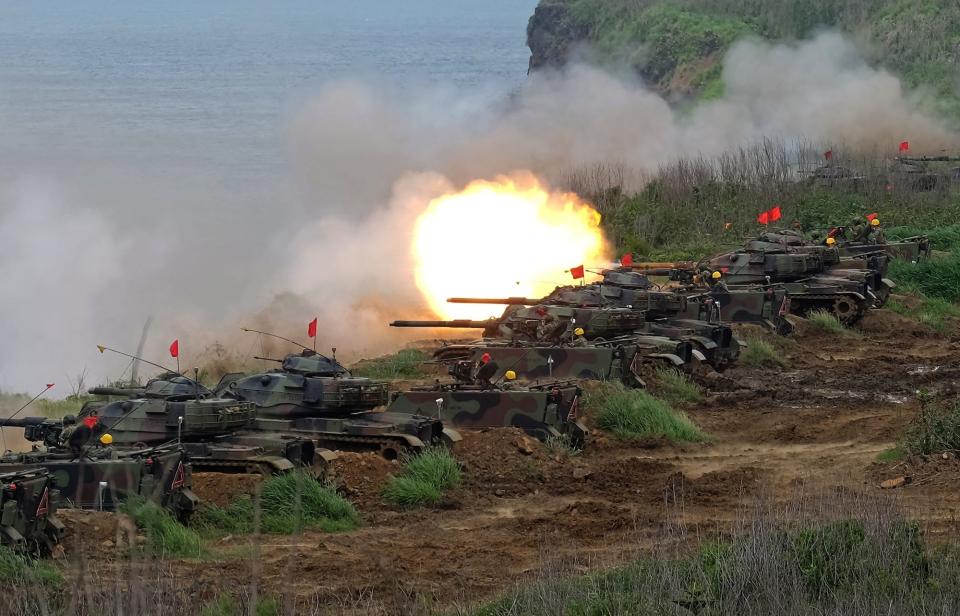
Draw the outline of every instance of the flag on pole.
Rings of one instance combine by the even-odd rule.
[[[583,264],[578,266],[574,267],[569,270],[571,274],[574,279],[580,279],[584,278],[585,274],[585,269]]]
[[[776,205],[768,211],[770,222],[774,222],[782,218],[781,206]]]
[[[865,216],[865,217],[868,221],[872,221],[878,218],[878,213],[872,213]]]
[[[824,152],[824,158],[828,161],[832,161],[833,157],[833,151],[831,150],[827,150],[829,151]]]
[[[176,338],[171,344],[169,348],[169,352],[172,358],[178,358],[179,354],[179,342]]]
[[[620,262],[621,266],[630,266],[633,262],[632,253],[626,253],[621,257]]]
[[[770,223],[769,211],[761,212],[757,217],[757,221],[759,224],[766,225]]]
[[[46,385],[47,389],[49,389],[53,388],[55,384],[53,383],[47,383]]]
[[[905,140],[899,144],[899,150],[902,154],[902,152],[907,152],[909,149],[909,141]]]
[[[308,325],[308,337],[313,338],[317,336],[318,319],[314,318]]]

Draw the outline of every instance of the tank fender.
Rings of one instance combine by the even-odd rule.
[[[455,429],[444,427],[442,432],[444,444],[451,446],[456,443],[462,441],[462,435],[457,431]]]
[[[887,278],[882,278],[881,281],[883,285],[890,289],[893,289],[897,287],[896,283],[891,280]]]
[[[420,438],[413,435],[396,433],[391,433],[388,435],[392,438],[397,438],[406,442],[409,447],[416,449],[422,449],[426,447],[426,445]]]
[[[687,338],[698,343],[704,348],[708,350],[712,350],[718,348],[716,342],[709,338],[703,336],[695,335]]]
[[[315,451],[315,455],[317,459],[328,463],[332,462],[338,458],[338,454],[334,451],[327,449],[323,448],[319,448]]]
[[[701,361],[706,361],[707,359],[705,355],[700,351],[697,349],[692,349],[691,354],[697,359]]]
[[[651,354],[646,357],[651,357],[665,359],[672,363],[676,366],[683,366],[684,362],[682,358],[674,354],[664,353],[660,353],[656,354]]]

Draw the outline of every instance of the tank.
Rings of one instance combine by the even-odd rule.
[[[0,472],[0,544],[17,551],[46,555],[50,554],[53,547],[61,541],[65,528],[56,516],[59,496],[49,472],[43,468]]]
[[[524,387],[516,385],[502,385],[487,387],[454,383],[392,393],[388,411],[400,413],[429,414],[457,428],[476,429],[495,427],[516,427],[544,442],[552,437],[566,437],[573,447],[583,448],[589,430],[579,421],[579,407],[582,391],[573,382],[554,382],[547,384]]]
[[[23,453],[6,452],[0,459],[0,473],[45,469],[52,478],[54,488],[59,492],[61,507],[113,511],[130,497],[137,496],[166,508],[180,521],[186,522],[200,501],[192,491],[192,468],[185,452],[177,445],[137,449],[125,449],[99,445],[85,444],[67,437],[69,445],[37,446],[34,451]],[[53,433],[59,433],[63,439],[66,431],[62,422],[35,422],[34,437],[41,436],[40,429],[44,430],[42,442],[54,441]],[[4,420],[2,425],[15,426],[22,420]],[[44,418],[24,418],[31,421]]]
[[[275,474],[298,468],[307,469],[319,478],[325,476],[335,455],[330,451],[317,448],[310,438],[288,434],[273,434],[255,430],[256,408],[252,403],[216,396],[208,389],[188,378],[175,374],[165,374],[149,381],[144,388],[94,387],[89,393],[102,396],[126,396],[124,400],[88,402],[81,411],[81,417],[96,417],[96,435],[110,433],[114,447],[144,447],[176,442],[182,446],[197,471],[210,472]]]
[[[874,269],[857,267],[863,264],[861,258],[844,260],[836,248],[806,245],[802,236],[794,231],[767,232],[747,242],[744,249],[721,254],[693,266],[688,262],[672,264],[634,264],[629,267],[654,275],[666,275],[692,288],[711,288],[702,272],[722,272],[722,284],[714,285],[711,292],[719,296],[747,286],[768,288],[774,285],[789,294],[789,309],[791,313],[804,316],[815,310],[826,310],[848,325],[858,322],[870,307],[883,303],[893,285]]]
[[[353,451],[378,451],[387,459],[395,459],[405,452],[419,451],[432,444],[451,444],[461,440],[455,430],[445,427],[441,421],[427,416],[373,410],[388,404],[387,383],[352,376],[347,369],[335,360],[305,349],[302,353],[285,356],[277,370],[247,376],[234,374],[225,376],[215,389],[216,395],[254,405],[257,414],[251,428],[257,432],[290,434],[310,439],[317,447]]]
[[[591,342],[637,334],[645,334],[672,338],[691,344],[703,357],[698,359],[705,361],[716,370],[723,370],[739,357],[739,345],[729,325],[720,322],[719,313],[707,312],[702,321],[699,314],[689,314],[687,297],[679,293],[655,290],[648,277],[629,270],[607,270],[602,282],[587,285],[558,287],[549,295],[541,299],[519,298],[488,299],[484,298],[449,298],[450,303],[488,304],[509,303],[502,319],[510,319],[511,308],[523,305],[531,307],[524,312],[539,315],[540,312],[570,310],[574,305],[579,312],[588,314],[619,313],[626,310],[632,313],[632,318],[622,320],[622,327],[599,333],[581,318],[575,318],[575,326],[585,329],[583,337]],[[570,325],[558,339],[563,344],[572,340]]]
[[[514,372],[520,380],[529,382],[550,381],[558,379],[617,380],[628,386],[643,387],[648,377],[659,367],[687,369],[701,356],[690,343],[654,335],[632,335],[592,343],[585,345],[543,346],[532,343],[486,340],[465,344],[443,346],[434,353],[435,360],[448,366],[451,375],[461,382],[473,382],[473,369],[484,355],[488,355],[494,368],[490,375],[490,381],[501,381],[508,370]]]

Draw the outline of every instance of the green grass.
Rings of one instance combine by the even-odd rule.
[[[325,532],[340,532],[355,529],[360,523],[360,517],[354,506],[331,487],[318,482],[308,473],[296,471],[272,477],[263,484],[260,497],[260,531],[271,534],[292,534],[308,528],[321,530]],[[255,531],[255,503],[249,496],[243,496],[225,508],[210,504],[203,504],[191,523],[205,536],[216,536],[226,534],[249,534]]]
[[[559,436],[551,436],[546,439],[544,443],[544,447],[551,456],[566,458],[576,457],[582,453],[582,449],[575,447],[572,443],[569,435],[564,434]]]
[[[50,562],[35,560],[17,553],[5,546],[0,546],[0,580],[7,584],[22,583],[38,583],[45,586],[60,586],[63,582],[63,578],[60,572]]]
[[[672,368],[661,368],[656,371],[656,395],[669,403],[675,405],[698,402],[703,399],[703,393],[700,387],[690,379],[688,375]]]
[[[784,368],[788,367],[788,362],[782,355],[781,351],[776,348],[772,344],[760,337],[746,337],[743,342],[746,346],[741,351],[739,361],[747,366],[755,368],[771,368],[775,367]]]
[[[204,556],[206,552],[202,546],[200,536],[193,530],[183,526],[164,508],[154,503],[138,498],[130,498],[121,506],[120,510],[130,516],[145,533],[147,541],[144,547],[146,551],[157,555],[177,557],[196,558]]]
[[[814,310],[806,315],[807,320],[812,327],[823,332],[832,333],[840,335],[853,335],[854,332],[844,327],[838,318],[831,312],[824,310]]]
[[[884,463],[891,463],[903,460],[907,455],[907,451],[903,448],[899,446],[895,446],[880,453],[877,457],[877,461]]]
[[[438,504],[442,500],[444,492],[459,486],[462,480],[462,470],[449,451],[441,447],[435,447],[406,459],[400,474],[390,477],[382,492],[384,500],[398,507],[407,508]]]
[[[934,258],[914,264],[901,260],[895,260],[891,262],[888,274],[899,286],[899,290],[916,294],[920,294],[929,299],[940,300],[953,304],[960,303],[960,251]]]
[[[200,616],[246,616],[250,612],[243,608],[238,600],[229,594],[220,594],[214,599],[204,604],[200,610]],[[272,596],[259,597],[253,611],[254,616],[278,616],[281,612],[279,600]]]
[[[905,452],[916,455],[929,455],[946,451],[955,451],[960,450],[960,402],[952,402],[924,403],[922,412],[910,425],[900,445]]]
[[[724,541],[703,541],[696,549],[645,556],[611,570],[584,575],[547,570],[501,599],[457,613],[478,616],[541,616],[567,614],[582,616],[681,614],[839,614],[865,616],[879,613],[915,616],[936,613],[952,613],[960,571],[957,545],[942,549],[928,549],[917,524],[886,517],[882,523],[869,523],[866,515],[864,520],[852,518],[798,525],[759,520],[748,526],[752,532]]]
[[[917,299],[919,305],[911,308],[896,297],[890,299],[885,306],[889,310],[913,319],[932,328],[939,333],[946,334],[951,330],[951,324],[948,318],[960,318],[960,307],[945,300],[920,296]]]
[[[76,415],[80,410],[85,402],[97,399],[95,396],[85,395],[71,395],[64,399],[60,400],[39,399],[36,403],[42,415],[52,418],[61,418],[66,415]]]
[[[355,376],[387,380],[421,378],[430,372],[424,367],[424,362],[429,359],[427,355],[421,351],[414,349],[404,349],[393,355],[363,362],[351,368],[351,373]]]
[[[708,437],[683,413],[675,410],[666,402],[657,398],[642,390],[628,390],[617,384],[609,383],[602,386],[588,396],[587,404],[597,426],[623,440],[662,438],[676,442],[702,442]]]

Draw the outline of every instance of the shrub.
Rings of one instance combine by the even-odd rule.
[[[703,393],[699,386],[691,380],[689,376],[673,368],[660,368],[656,373],[657,395],[671,404],[678,404],[694,402],[700,402],[703,398]]]
[[[137,526],[144,530],[147,538],[146,549],[154,554],[182,557],[198,557],[204,555],[199,535],[194,531],[181,525],[166,509],[155,503],[138,498],[130,498],[121,507],[121,511],[127,514],[136,522]]]
[[[623,390],[607,396],[597,414],[596,423],[602,429],[611,433],[618,438],[626,440],[652,438],[665,438],[670,441],[689,442],[699,442],[706,439],[706,435],[697,428],[683,413],[675,411],[670,405],[644,391],[636,390]]]
[[[954,402],[944,404],[926,403],[921,413],[910,426],[901,446],[905,450],[911,454],[928,455],[935,453],[960,449],[960,403]]]
[[[852,333],[844,327],[838,318],[831,312],[824,310],[814,310],[807,314],[807,320],[813,327],[821,331],[844,335],[848,335]]]
[[[387,502],[403,508],[437,504],[442,500],[444,491],[460,486],[462,478],[462,472],[459,465],[447,449],[435,447],[407,459],[400,474],[391,477],[381,494]]]
[[[770,343],[763,339],[758,337],[749,337],[744,340],[745,348],[741,350],[740,361],[749,367],[760,368],[779,367],[783,368],[788,367],[788,363],[778,350]]]
[[[8,584],[23,583],[38,583],[44,585],[59,586],[63,580],[59,571],[52,565],[46,562],[36,561],[18,553],[7,547],[0,545],[0,580]]]
[[[260,523],[262,532],[274,534],[292,534],[308,527],[330,532],[351,530],[359,525],[360,517],[353,505],[329,486],[318,483],[308,472],[296,471],[272,477],[263,483],[260,499]],[[249,534],[255,531],[255,502],[248,496],[243,496],[226,508],[207,504],[202,506],[193,523],[207,534]]]

